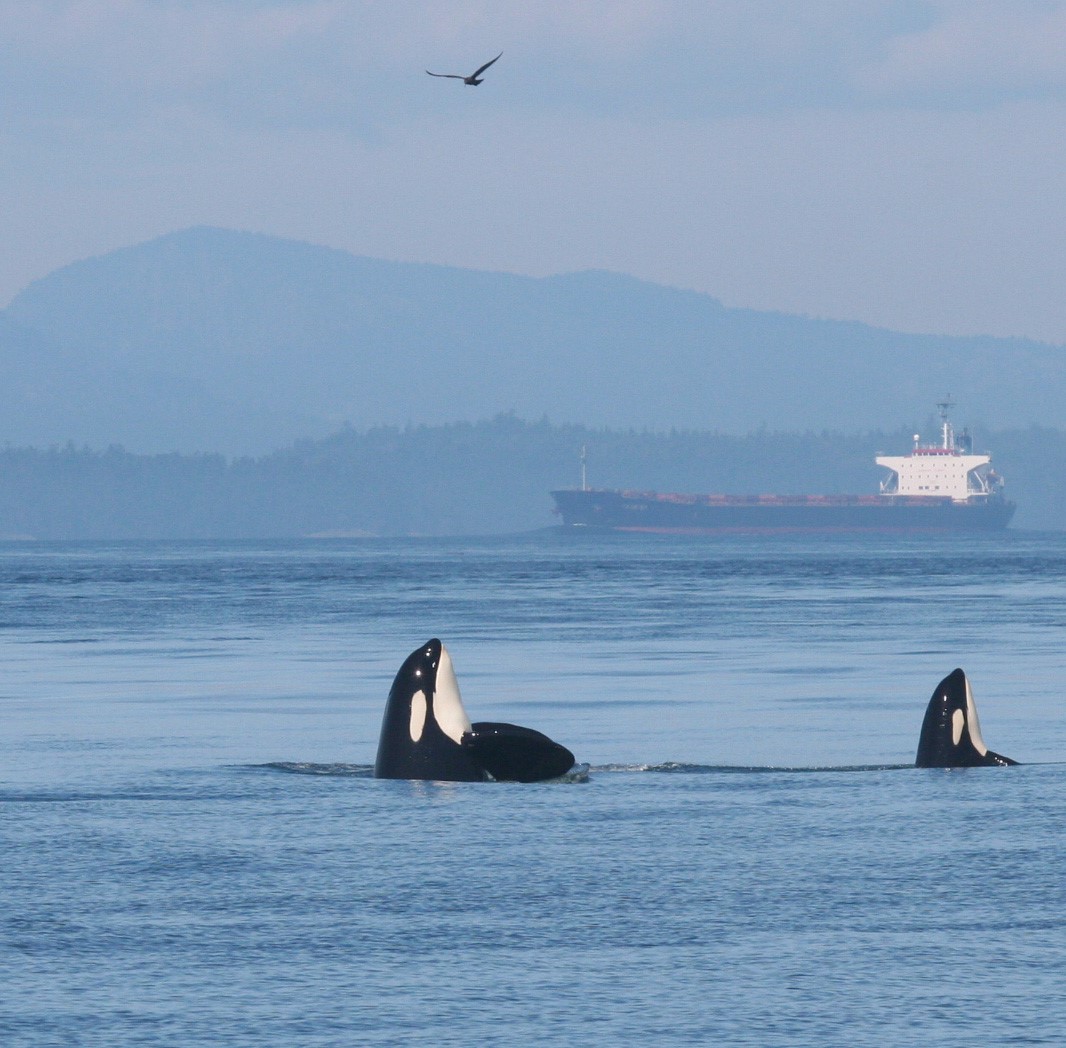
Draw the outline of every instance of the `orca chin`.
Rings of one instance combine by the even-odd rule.
[[[921,768],[938,768],[1017,765],[1017,761],[989,750],[983,740],[970,684],[962,668],[957,668],[939,683],[928,704],[922,726],[915,764]]]
[[[485,722],[471,723],[465,711],[449,654],[443,644],[435,637],[410,654],[397,672],[385,708],[374,771],[374,777],[442,781],[494,781],[535,782],[561,777],[575,765],[574,754],[535,730],[505,723]]]

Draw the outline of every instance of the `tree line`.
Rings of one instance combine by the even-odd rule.
[[[101,451],[69,444],[45,449],[10,447],[0,450],[0,536],[43,539],[260,538],[324,535],[475,535],[526,531],[555,525],[550,490],[578,485],[583,447],[590,486],[743,494],[876,492],[880,473],[872,460],[877,453],[900,454],[910,448],[910,431],[850,435],[832,432],[780,433],[761,430],[741,436],[699,431],[618,431],[526,420],[506,414],[475,423],[344,430],[322,440],[302,440],[262,457],[229,459],[217,454],[137,454],[116,446]],[[1066,517],[1066,432],[1032,428],[979,436],[975,450],[993,447],[995,467],[1007,478],[1009,496],[1019,504],[1015,527],[1058,531]]]

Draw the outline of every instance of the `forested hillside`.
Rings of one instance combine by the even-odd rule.
[[[601,430],[524,421],[510,414],[479,423],[343,431],[322,441],[305,440],[267,456],[229,460],[219,455],[135,455],[118,448],[99,451],[70,445],[45,450],[10,448],[0,452],[0,536],[47,539],[204,538],[284,537],[329,534],[408,535],[486,534],[525,531],[555,524],[549,490],[580,483],[580,448],[587,446],[589,482],[592,486],[691,491],[809,493],[876,492],[880,471],[872,461],[877,452],[901,453],[910,446],[909,432],[862,434],[755,432],[743,437],[703,432],[656,433]],[[1066,432],[1030,429],[976,434],[978,451],[994,449],[994,461],[1018,506],[1015,528],[1058,531],[1066,517]]]

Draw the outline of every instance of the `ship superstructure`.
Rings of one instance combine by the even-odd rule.
[[[941,422],[941,439],[938,444],[921,445],[919,433],[914,435],[914,447],[907,456],[876,456],[876,463],[891,471],[880,485],[881,494],[887,496],[948,497],[955,501],[986,500],[997,494],[1002,485],[1002,479],[990,469],[991,456],[972,454],[972,440],[965,429],[957,440],[947,412],[954,406],[949,400],[938,403]]]

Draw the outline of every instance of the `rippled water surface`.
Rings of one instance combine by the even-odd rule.
[[[276,544],[0,544],[0,835],[6,867],[0,897],[0,1042],[15,1045],[440,1045],[549,1044],[1066,1044],[1066,1011],[1058,1000],[1066,974],[1066,665],[1066,536],[1011,534],[980,539],[742,539],[708,542],[563,536],[554,532],[503,540],[316,542]],[[385,697],[399,663],[430,635],[448,644],[471,717],[523,723],[552,735],[592,766],[587,782],[518,785],[402,783],[370,778]],[[924,707],[937,681],[957,665],[971,677],[987,743],[1024,764],[1012,769],[917,771],[911,765]]]

